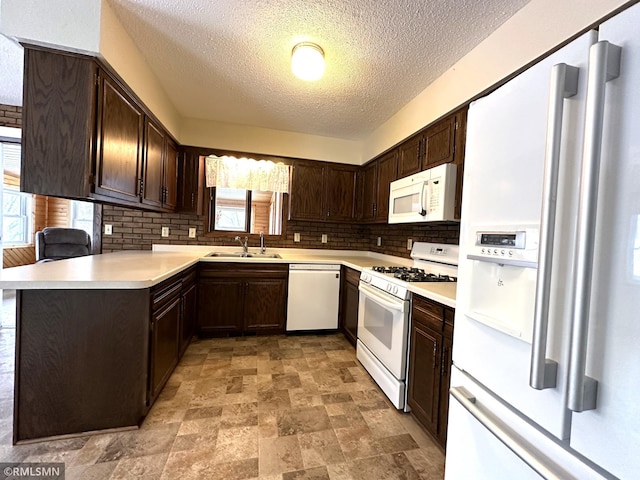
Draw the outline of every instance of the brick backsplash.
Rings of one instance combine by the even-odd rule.
[[[367,250],[409,258],[410,252],[407,248],[407,240],[457,244],[459,237],[459,225],[455,223],[448,223],[413,225],[367,225],[295,221],[286,221],[284,227],[285,231],[282,236],[266,236],[266,246],[274,248],[305,248],[328,249]],[[113,235],[102,235],[102,252],[108,252],[122,250],[150,250],[153,244],[213,245],[222,246],[235,245],[235,233],[204,234],[204,217],[195,215],[147,212],[126,208],[105,205],[103,211],[103,224],[112,224]],[[249,247],[257,247],[259,243],[259,235],[253,234],[249,236]],[[189,227],[197,227],[196,239],[192,239],[187,236]],[[170,236],[166,238],[161,237],[161,227],[170,227]],[[325,244],[321,243],[321,234],[327,234],[329,241]],[[300,233],[301,242],[293,242],[294,233]],[[377,247],[377,237],[382,237],[382,245]]]
[[[0,126],[19,128],[22,126],[22,106],[15,106],[0,104]]]

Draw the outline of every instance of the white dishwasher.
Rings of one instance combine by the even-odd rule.
[[[338,329],[339,296],[340,286],[340,265],[306,264],[290,264],[289,269],[288,300],[287,322],[286,331],[333,330]]]

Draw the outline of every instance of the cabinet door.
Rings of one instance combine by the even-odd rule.
[[[116,82],[100,71],[100,98],[98,104],[98,122],[96,176],[95,193],[133,202],[139,203],[139,177],[141,173],[142,153],[142,144],[144,116],[141,110]]]
[[[325,186],[326,212],[326,217],[328,220],[341,221],[348,221],[353,220],[355,213],[355,193],[356,171],[353,167],[343,166],[330,166],[326,167]]]
[[[203,202],[205,171],[205,158],[194,152],[187,151],[179,153],[178,172],[178,211],[182,213],[203,214]]]
[[[326,211],[323,197],[324,183],[324,166],[321,164],[315,165],[311,163],[300,163],[295,165],[292,170],[292,174],[290,198],[289,217],[293,220],[320,220],[325,219]]]
[[[411,327],[408,403],[413,413],[423,425],[437,437],[440,388],[440,368],[442,335],[415,321]]]
[[[184,353],[190,342],[195,330],[197,311],[197,283],[193,283],[187,287],[182,294],[182,310],[180,330],[180,357]]]
[[[374,219],[376,214],[377,188],[378,163],[376,161],[368,163],[362,172],[362,221],[370,221]]]
[[[438,439],[443,449],[446,445],[446,440],[448,421],[449,393],[452,362],[452,338],[443,337],[442,359],[440,373],[440,391],[438,421]]]
[[[151,357],[150,392],[150,402],[153,401],[166,382],[178,361],[179,349],[179,326],[181,306],[181,298],[177,297],[167,305],[153,314],[151,325],[151,336],[150,353]]]
[[[376,214],[375,217],[377,221],[383,222],[387,223],[388,219],[389,198],[390,190],[390,183],[397,179],[397,151],[392,151],[379,159],[378,164]]]
[[[43,195],[78,198],[87,198],[90,194],[90,176],[93,172],[92,165],[97,94],[96,83],[97,67],[92,59],[59,54],[24,47],[25,63],[23,106],[22,156],[20,182],[22,191]]]
[[[245,288],[244,331],[261,334],[266,333],[284,333],[284,329],[286,318],[287,278],[251,278],[246,281]]]
[[[341,317],[341,330],[347,339],[356,347],[357,335],[359,298],[358,284],[359,278],[358,271],[348,268],[343,268],[342,282]]]
[[[422,168],[425,169],[445,163],[452,162],[454,159],[455,135],[455,116],[452,115],[430,128],[425,133],[425,138],[426,142],[425,149],[425,155]]]
[[[162,129],[154,124],[148,117],[145,121],[145,132],[143,174],[142,201],[145,204],[158,207],[161,207],[163,202],[163,171],[164,157],[165,137]]]
[[[227,279],[223,277],[215,278],[200,278],[198,293],[198,331],[205,334],[237,334],[242,332],[243,323],[244,283],[241,279]]]
[[[402,178],[420,171],[422,167],[422,162],[424,145],[423,141],[424,137],[422,135],[418,135],[402,143],[398,148],[398,178]]]
[[[167,209],[175,211],[177,204],[178,167],[178,150],[173,141],[167,138],[166,145],[166,150],[163,175],[163,183],[164,189],[163,206]]]

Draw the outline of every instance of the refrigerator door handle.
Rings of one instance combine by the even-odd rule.
[[[606,82],[619,77],[621,48],[606,41],[600,41],[592,46],[590,50],[586,105],[584,142],[578,213],[576,254],[575,261],[575,286],[571,333],[571,350],[570,355],[567,406],[570,411],[579,412],[595,409],[597,401],[597,381],[586,375],[586,360],[594,252],[599,176],[605,103]]]
[[[544,176],[542,206],[534,316],[530,369],[530,387],[540,390],[556,387],[558,362],[546,358],[549,316],[549,306],[557,200],[558,178],[560,159],[564,100],[577,94],[578,86],[579,68],[562,63],[552,66],[548,111],[544,169]]]
[[[535,471],[544,478],[550,480],[565,480],[569,478],[574,478],[557,465],[551,462],[549,458],[545,457],[532,445],[502,422],[499,418],[492,414],[485,411],[478,403],[475,398],[468,390],[463,387],[452,387],[449,392],[460,404],[464,408],[483,426],[510,450],[521,459]]]

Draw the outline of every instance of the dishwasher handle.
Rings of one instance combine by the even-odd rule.
[[[341,267],[340,265],[333,264],[311,263],[306,264],[289,264],[289,270],[314,271],[340,271]]]

